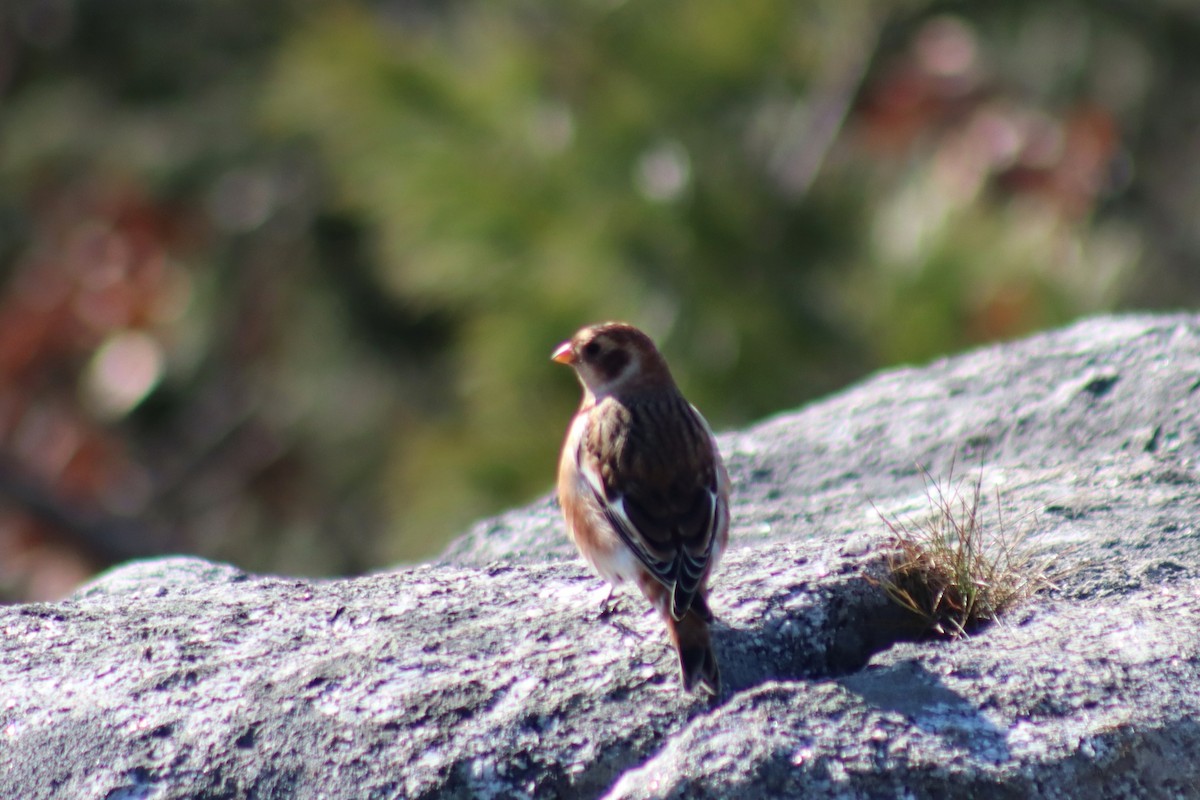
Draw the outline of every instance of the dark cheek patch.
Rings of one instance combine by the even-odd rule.
[[[606,380],[612,380],[619,376],[622,371],[629,362],[629,356],[624,350],[616,349],[604,354],[599,361],[598,368]]]

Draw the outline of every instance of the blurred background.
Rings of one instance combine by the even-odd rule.
[[[262,571],[316,575],[349,574],[431,556],[472,520],[550,491],[561,437],[579,395],[572,374],[547,360],[552,347],[584,323],[621,317],[657,337],[688,395],[720,430],[799,405],[890,364],[917,361],[1115,309],[1195,307],[1200,295],[1200,8],[1193,0],[1021,2],[629,0],[4,0],[0,5],[0,601],[59,598],[100,568],[131,557],[187,551]]]

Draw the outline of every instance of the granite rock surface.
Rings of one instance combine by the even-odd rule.
[[[550,499],[477,524],[433,563],[355,579],[317,580],[260,576],[189,557],[136,562],[109,572],[63,602],[0,608],[0,797],[37,799],[520,797],[1156,798],[1200,795],[1200,320],[1198,316],[1105,317],[916,367],[884,372],[830,398],[719,438],[735,485],[734,535],[713,586],[714,636],[726,686],[715,702],[682,694],[661,624],[630,594],[604,619],[598,611],[607,591],[570,549]],[[887,537],[879,516],[917,518],[929,511],[925,470],[948,487],[981,482],[984,518],[1019,532],[1054,572],[1054,585],[990,626],[956,642],[920,638],[870,579],[882,575]]]

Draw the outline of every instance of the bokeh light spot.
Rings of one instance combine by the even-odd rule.
[[[691,163],[687,152],[678,142],[666,142],[648,151],[639,159],[635,174],[636,184],[642,195],[651,201],[666,202],[678,198],[687,187],[691,177]]]
[[[126,414],[145,398],[161,379],[164,362],[162,348],[156,340],[145,332],[128,330],[113,334],[97,350],[90,363],[84,378],[84,389],[86,398],[93,411],[103,418],[116,418]]]

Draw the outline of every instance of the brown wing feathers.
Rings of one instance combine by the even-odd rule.
[[[656,579],[672,592],[670,615],[680,620],[692,605],[711,556],[716,505],[717,479],[709,440],[693,410],[681,396],[675,393],[665,401],[607,403],[596,426],[596,442],[605,441],[619,449],[609,463],[617,465],[622,480],[619,486],[601,471],[607,498],[599,498],[614,529]],[[666,453],[684,454],[690,463],[667,463]],[[678,447],[687,440],[703,443],[704,447]],[[650,430],[658,440],[657,448],[648,438]],[[700,615],[710,616],[706,607]]]

